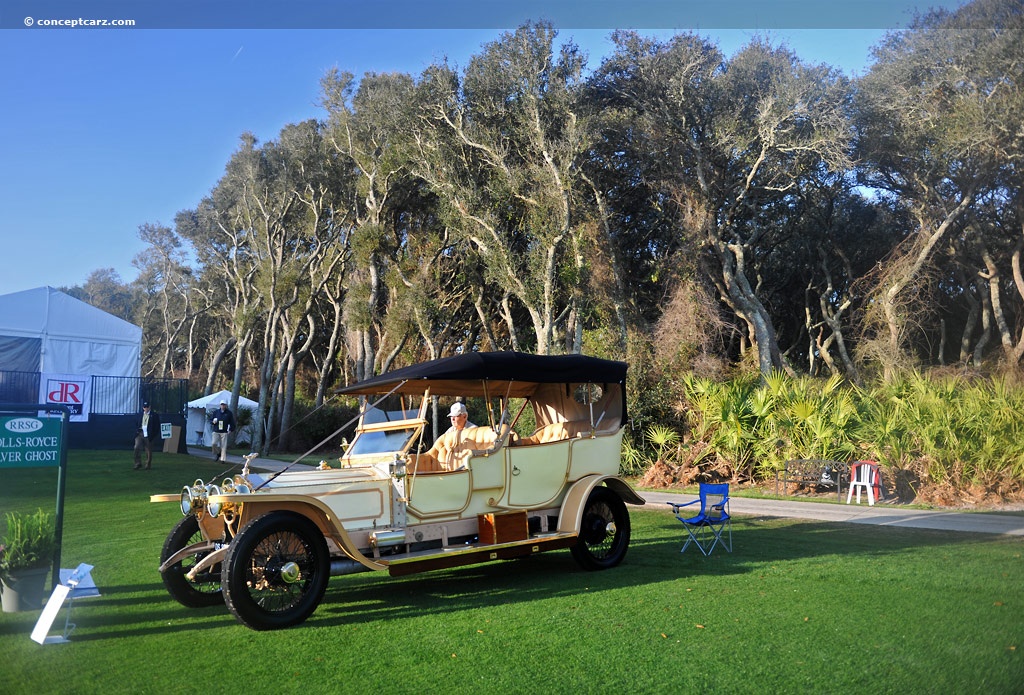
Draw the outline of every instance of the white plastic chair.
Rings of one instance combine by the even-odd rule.
[[[875,490],[878,485],[878,466],[874,462],[860,461],[851,464],[850,482],[846,504],[850,504],[855,489],[857,504],[861,504],[861,489],[863,488],[866,492],[869,506],[873,506],[875,502]]]

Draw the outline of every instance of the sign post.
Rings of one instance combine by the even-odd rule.
[[[55,549],[51,573],[54,590],[60,583],[60,568],[67,467],[67,428],[70,412],[68,406],[49,404],[0,404],[0,468],[37,467],[58,467],[55,528]]]

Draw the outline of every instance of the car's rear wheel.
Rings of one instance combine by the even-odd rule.
[[[205,557],[206,553],[197,553],[173,565],[162,573],[162,580],[170,596],[186,607],[195,608],[207,607],[223,603],[223,596],[221,587],[220,564],[216,565],[191,580],[186,575],[189,570]],[[190,514],[179,521],[167,537],[161,552],[161,565],[169,558],[182,549],[203,540],[196,517]]]
[[[619,564],[625,556],[628,546],[631,532],[629,515],[622,499],[607,487],[595,487],[589,494],[584,509],[578,541],[571,549],[572,556],[586,570],[598,570],[611,568]]]
[[[330,562],[326,541],[316,524],[300,514],[288,512],[272,512],[253,520],[242,529],[232,542],[224,561],[225,572],[222,582],[226,605],[239,621],[252,629],[261,630],[283,628],[301,623],[312,614],[323,597],[329,577]]]

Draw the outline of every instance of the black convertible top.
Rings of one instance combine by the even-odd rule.
[[[428,385],[433,395],[483,395],[484,387],[494,395],[508,393],[515,396],[526,395],[537,383],[615,383],[620,385],[624,396],[627,363],[579,355],[548,356],[506,351],[502,352],[473,352],[429,361],[394,370],[338,390],[341,394],[377,394],[389,392],[397,385],[407,381],[395,393],[421,393]]]

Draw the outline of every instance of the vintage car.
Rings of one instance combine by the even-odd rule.
[[[258,630],[288,627],[308,619],[323,598],[329,576],[372,570],[398,575],[520,557],[568,547],[574,559],[587,570],[611,568],[623,561],[630,538],[630,519],[624,502],[641,505],[644,501],[618,475],[626,408],[624,363],[577,355],[541,356],[509,352],[473,353],[403,367],[340,390],[364,398],[353,440],[336,465],[290,467],[273,474],[244,470],[217,485],[197,480],[177,494],[152,496],[153,501],[179,501],[184,516],[165,540],[159,569],[170,596],[188,608],[224,602],[241,623]],[[461,430],[459,449],[443,451],[445,436],[428,446],[439,402],[444,409],[457,398],[469,403],[474,417],[487,423]]]

